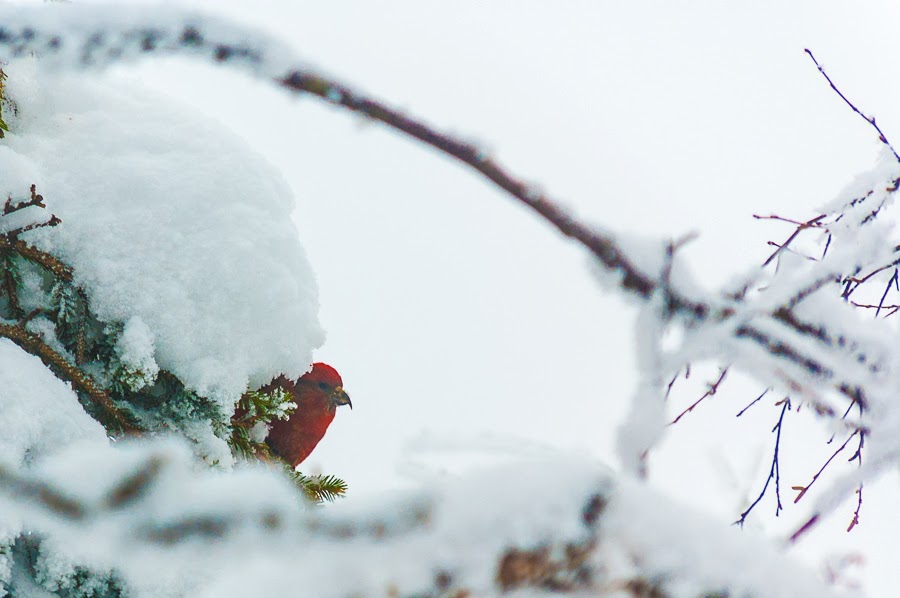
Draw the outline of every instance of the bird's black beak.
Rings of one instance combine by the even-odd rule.
[[[332,403],[336,406],[347,405],[352,409],[352,403],[348,394],[344,391],[342,387],[336,387],[331,394],[331,399]]]

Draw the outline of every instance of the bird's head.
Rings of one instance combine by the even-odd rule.
[[[336,410],[337,406],[348,405],[352,410],[352,404],[348,394],[344,391],[342,379],[338,372],[332,367],[323,363],[314,363],[311,371],[302,376],[296,383],[296,388],[312,395],[324,395],[331,410]]]

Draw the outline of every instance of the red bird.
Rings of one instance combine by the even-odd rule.
[[[335,369],[325,363],[314,363],[311,371],[292,383],[283,377],[272,383],[287,390],[298,407],[288,420],[277,420],[272,423],[266,442],[273,452],[295,467],[306,459],[322,438],[335,416],[336,408],[341,405],[352,406],[349,396],[342,388],[343,384],[341,377]]]

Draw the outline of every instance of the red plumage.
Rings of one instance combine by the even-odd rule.
[[[293,383],[281,377],[272,384],[281,386],[289,392],[297,407],[288,420],[279,420],[272,422],[266,442],[273,452],[295,467],[306,459],[322,438],[335,416],[337,406],[346,404],[352,406],[349,397],[343,389],[343,383],[341,377],[335,369],[325,363],[314,363],[311,371]]]

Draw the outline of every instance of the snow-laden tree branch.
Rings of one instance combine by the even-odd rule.
[[[176,581],[191,595],[280,595],[286,587],[321,597],[355,595],[484,596],[524,587],[557,592],[626,593],[662,595],[713,595],[718,592],[776,597],[833,595],[833,591],[796,563],[771,553],[758,539],[717,528],[691,512],[671,506],[642,486],[614,481],[608,472],[564,455],[511,464],[452,480],[426,493],[386,501],[366,510],[345,514],[303,509],[285,480],[262,467],[231,472],[195,471],[190,452],[170,440],[111,447],[75,447],[27,473],[0,467],[0,506],[18,512],[28,528],[48,534],[73,558],[119,572],[129,590],[150,591]],[[679,545],[679,558],[658,558],[659,547],[671,542]],[[542,472],[554,472],[555,484],[547,484]],[[481,497],[473,510],[472,495]]]
[[[289,90],[318,97],[336,106],[366,115],[462,161],[534,211],[565,235],[584,245],[615,278],[620,288],[646,301],[655,293],[662,293],[665,316],[678,318],[684,326],[711,325],[726,329],[740,344],[751,343],[794,371],[780,382],[803,388],[802,377],[825,381],[852,402],[867,400],[857,382],[845,380],[824,355],[837,352],[843,358],[842,344],[820,327],[801,320],[792,309],[811,292],[841,279],[842,275],[856,275],[866,266],[849,256],[821,262],[801,281],[794,281],[789,295],[776,302],[769,293],[764,301],[750,303],[745,296],[748,287],[758,281],[758,273],[752,274],[739,294],[714,298],[695,297],[684,285],[662,284],[660,277],[665,248],[660,246],[657,255],[627,251],[615,234],[584,223],[555,200],[507,170],[481,150],[345,85],[307,68],[297,68],[301,62],[288,47],[266,35],[216,18],[173,9],[64,6],[29,10],[4,8],[0,40],[7,59],[32,52],[57,68],[77,69],[98,67],[151,54],[175,54],[195,56],[244,69]],[[807,398],[824,414],[834,415],[834,409],[811,394]],[[897,187],[884,182],[884,189],[891,194]]]

